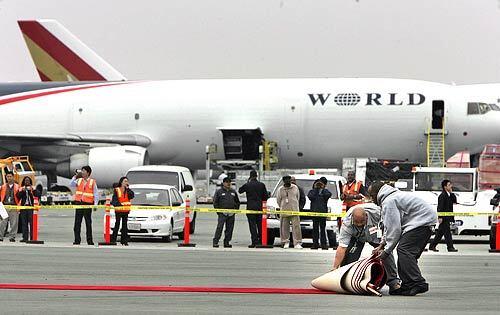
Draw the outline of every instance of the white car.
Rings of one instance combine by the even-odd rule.
[[[137,184],[154,184],[174,186],[181,194],[183,200],[189,199],[191,207],[196,207],[197,198],[196,197],[196,192],[193,188],[195,185],[194,180],[189,169],[181,166],[163,165],[146,165],[144,166],[134,167],[128,170],[126,176],[129,180],[130,183]],[[192,212],[191,215],[190,234],[193,234],[195,230],[196,212]]]
[[[165,241],[170,242],[175,234],[179,239],[183,239],[185,214],[184,208],[185,204],[179,192],[176,187],[168,185],[144,184],[138,184],[136,185],[130,185],[130,189],[134,191],[135,196],[132,202],[132,206],[165,206],[165,209],[161,209],[143,210],[139,209],[130,211],[128,218],[128,231],[130,237],[146,237],[153,238],[160,237]],[[114,210],[111,210],[111,229],[113,229],[115,222],[115,217]],[[173,210],[167,209],[170,206],[181,206]],[[191,221],[193,215],[191,211]]]
[[[292,176],[296,178],[296,184],[303,189],[306,196],[306,203],[304,207],[304,211],[310,211],[310,201],[307,197],[308,192],[312,189],[314,181],[324,176],[328,181],[327,187],[325,187],[331,191],[332,196],[328,202],[328,211],[331,213],[342,214],[342,202],[340,198],[341,187],[346,183],[346,179],[343,176],[315,174],[311,173],[312,174],[293,174]],[[268,245],[273,245],[276,237],[280,238],[280,223],[279,218],[275,215],[270,215],[267,221],[268,241]],[[326,226],[327,236],[330,247],[334,247],[336,243],[336,233],[338,229],[336,217],[335,219],[327,219]],[[303,239],[310,238],[312,239],[313,224],[311,219],[307,217],[301,217],[301,227]],[[276,198],[277,189],[283,185],[282,179],[276,185],[270,197],[267,202],[267,206],[269,210],[279,210]]]

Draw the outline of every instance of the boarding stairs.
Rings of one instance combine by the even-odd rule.
[[[427,134],[427,167],[445,167],[445,138],[446,134],[444,124],[442,129],[432,129],[429,127]]]

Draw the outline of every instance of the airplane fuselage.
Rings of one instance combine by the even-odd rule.
[[[500,112],[493,112],[475,117],[467,116],[467,103],[471,101],[497,102],[498,96],[491,87],[471,88],[421,81],[390,79],[265,79],[259,80],[197,80],[125,82],[118,84],[35,97],[0,105],[4,133],[12,134],[22,130],[40,134],[139,134],[152,139],[148,149],[151,162],[183,165],[192,168],[203,168],[206,144],[217,144],[219,152],[216,158],[223,158],[222,129],[261,129],[266,139],[278,142],[280,150],[280,167],[339,167],[343,157],[376,157],[424,162],[426,157],[427,136],[433,117],[433,105],[435,101],[443,101],[445,124],[447,157],[463,149],[472,149],[487,143],[494,143],[500,140],[498,125]],[[62,160],[70,151],[60,148],[40,148],[35,144],[24,151],[45,150],[52,153]]]

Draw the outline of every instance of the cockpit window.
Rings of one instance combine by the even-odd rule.
[[[470,115],[475,115],[479,114],[479,110],[478,103],[468,103],[468,109],[467,114]]]
[[[479,103],[479,110],[480,114],[484,114],[488,112],[489,110],[490,112],[490,108],[489,104],[481,103]]]
[[[473,102],[469,102],[471,103],[468,103],[468,109],[467,114],[470,115],[483,115],[490,111],[491,110],[496,110],[497,110],[498,106],[494,104],[491,104]],[[493,107],[493,105],[495,106],[495,109]]]
[[[496,111],[500,111],[500,107],[498,105],[494,104],[489,104],[491,110]]]

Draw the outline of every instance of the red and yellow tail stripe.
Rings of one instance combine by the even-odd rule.
[[[38,21],[31,20],[29,21],[17,21],[20,27],[27,45],[36,67],[42,81],[105,81],[105,78],[56,37],[50,32]]]

